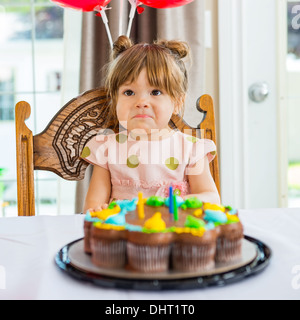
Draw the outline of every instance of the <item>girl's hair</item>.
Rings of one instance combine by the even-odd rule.
[[[120,86],[127,82],[132,82],[136,80],[143,68],[146,68],[148,79],[151,86],[165,90],[167,93],[175,102],[179,107],[181,113],[183,113],[185,96],[188,88],[188,80],[186,67],[183,59],[189,55],[190,49],[186,42],[173,40],[172,41],[162,40],[156,41],[152,44],[143,43],[135,44],[126,36],[120,36],[114,44],[111,57],[111,61],[107,67],[107,74],[105,84],[110,102],[110,119],[116,119],[116,109],[118,93]]]

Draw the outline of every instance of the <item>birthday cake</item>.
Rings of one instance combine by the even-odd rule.
[[[154,196],[144,199],[140,193],[139,197],[131,200],[119,200],[111,202],[107,209],[97,212],[87,212],[84,222],[84,249],[87,254],[91,254],[92,263],[103,268],[124,268],[146,273],[163,272],[170,270],[181,271],[206,271],[214,268],[216,263],[233,262],[241,258],[241,253],[243,234],[243,227],[239,219],[237,210],[227,206],[204,203],[194,197],[185,200],[175,195],[165,198]]]

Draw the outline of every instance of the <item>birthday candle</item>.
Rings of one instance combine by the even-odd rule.
[[[138,215],[140,219],[144,219],[145,215],[144,214],[144,209],[143,194],[144,193],[140,192],[138,194]]]
[[[176,195],[173,195],[174,212],[174,221],[178,221],[178,209],[176,199]]]
[[[173,204],[174,206],[173,201],[173,188],[171,185],[169,188],[169,213],[172,214],[173,214],[174,210],[173,212]]]

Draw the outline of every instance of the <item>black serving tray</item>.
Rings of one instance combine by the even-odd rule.
[[[78,280],[88,282],[97,286],[122,289],[145,290],[149,291],[170,290],[184,290],[202,288],[213,286],[222,286],[242,280],[263,271],[268,265],[272,255],[271,250],[267,245],[260,241],[249,236],[244,236],[244,239],[252,244],[255,248],[257,253],[254,259],[242,266],[229,269],[224,272],[209,272],[208,274],[192,275],[185,274],[183,278],[173,277],[169,278],[168,275],[164,278],[153,275],[153,278],[149,279],[149,275],[146,279],[132,277],[128,278],[120,276],[114,276],[99,272],[93,272],[76,267],[70,258],[69,249],[83,239],[79,239],[66,245],[56,254],[55,259],[56,265],[64,272],[68,275]]]

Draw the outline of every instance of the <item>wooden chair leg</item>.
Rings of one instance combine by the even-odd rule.
[[[15,109],[16,129],[16,140],[17,162],[17,178],[18,200],[18,216],[35,216],[35,206],[34,183],[34,176],[33,153],[33,135],[31,130],[29,130],[24,121],[30,117],[31,111],[30,105],[26,102],[22,101],[17,104]]]

